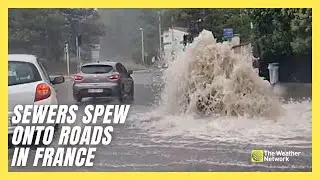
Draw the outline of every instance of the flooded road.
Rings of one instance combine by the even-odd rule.
[[[9,168],[9,171],[194,171],[299,171],[311,171],[311,100],[304,100],[298,103],[288,103],[282,106],[290,113],[276,122],[257,119],[214,117],[198,117],[189,115],[181,116],[176,116],[157,113],[155,102],[160,93],[159,86],[161,82],[161,71],[135,72],[133,76],[135,83],[135,101],[131,108],[128,119],[124,125],[117,125],[114,130],[113,139],[110,145],[102,147],[98,147],[93,168],[78,168],[32,167],[31,162],[26,168]],[[250,156],[251,151],[256,149],[263,150],[275,150],[303,152],[299,157],[290,157],[290,162],[273,162],[253,163]],[[57,89],[61,104],[75,104],[71,94],[72,83],[69,79],[65,84],[59,85]],[[83,109],[86,104],[111,104],[118,103],[100,98],[95,102],[88,98],[79,106]],[[9,167],[12,153],[12,148],[9,152]],[[33,150],[30,158],[34,156]]]

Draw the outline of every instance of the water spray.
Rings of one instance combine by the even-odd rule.
[[[244,51],[239,54],[235,53],[231,44],[225,42],[221,43],[217,43],[211,32],[203,30],[191,45],[187,46],[185,51],[178,54],[174,61],[171,61],[169,67],[164,74],[166,85],[163,93],[162,100],[167,111],[171,113],[186,113],[199,112],[206,115],[213,114],[232,116],[280,116],[282,109],[281,104],[273,92],[261,77],[257,74],[252,66],[253,61],[251,52],[250,50]]]

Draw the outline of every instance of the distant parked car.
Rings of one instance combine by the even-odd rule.
[[[120,62],[104,61],[106,62],[101,62],[87,63],[82,65],[79,73],[74,76],[73,89],[73,97],[77,102],[81,102],[83,98],[88,97],[110,97],[117,98],[120,103],[128,102],[132,102],[134,99],[134,82],[131,76],[133,72],[130,70],[128,71]]]
[[[8,59],[8,96],[9,106],[8,119],[9,123],[8,128],[8,132],[9,138],[13,134],[15,126],[12,125],[11,120],[12,116],[14,115],[13,110],[16,105],[41,105],[41,104],[45,105],[58,104],[57,95],[53,85],[63,83],[65,78],[62,76],[50,76],[44,67],[42,63],[38,60],[36,56],[32,55],[20,54],[9,54]]]

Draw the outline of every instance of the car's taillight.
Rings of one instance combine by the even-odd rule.
[[[120,75],[118,74],[115,74],[108,76],[108,79],[111,80],[119,80],[120,79]]]
[[[51,95],[51,90],[49,85],[45,83],[40,83],[42,84],[38,84],[36,88],[35,99],[34,101],[36,102],[42,100],[49,98]]]
[[[74,81],[82,81],[83,80],[83,76],[82,76],[78,74],[77,73],[74,77]]]

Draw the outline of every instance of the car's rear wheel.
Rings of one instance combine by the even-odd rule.
[[[82,101],[82,97],[78,95],[75,95],[73,96],[75,101],[79,103],[80,102]]]
[[[133,87],[128,97],[129,102],[132,103],[134,100],[134,89]]]
[[[134,89],[132,89],[130,93],[126,94],[128,93],[125,93],[123,88],[121,88],[119,95],[117,97],[118,101],[121,105],[123,103],[127,103],[129,104],[133,102],[134,100]]]
[[[119,93],[117,97],[117,99],[120,104],[124,103],[124,95],[123,88],[121,88]]]
[[[119,95],[118,95],[117,99],[120,104],[124,103],[124,101],[123,96]]]

